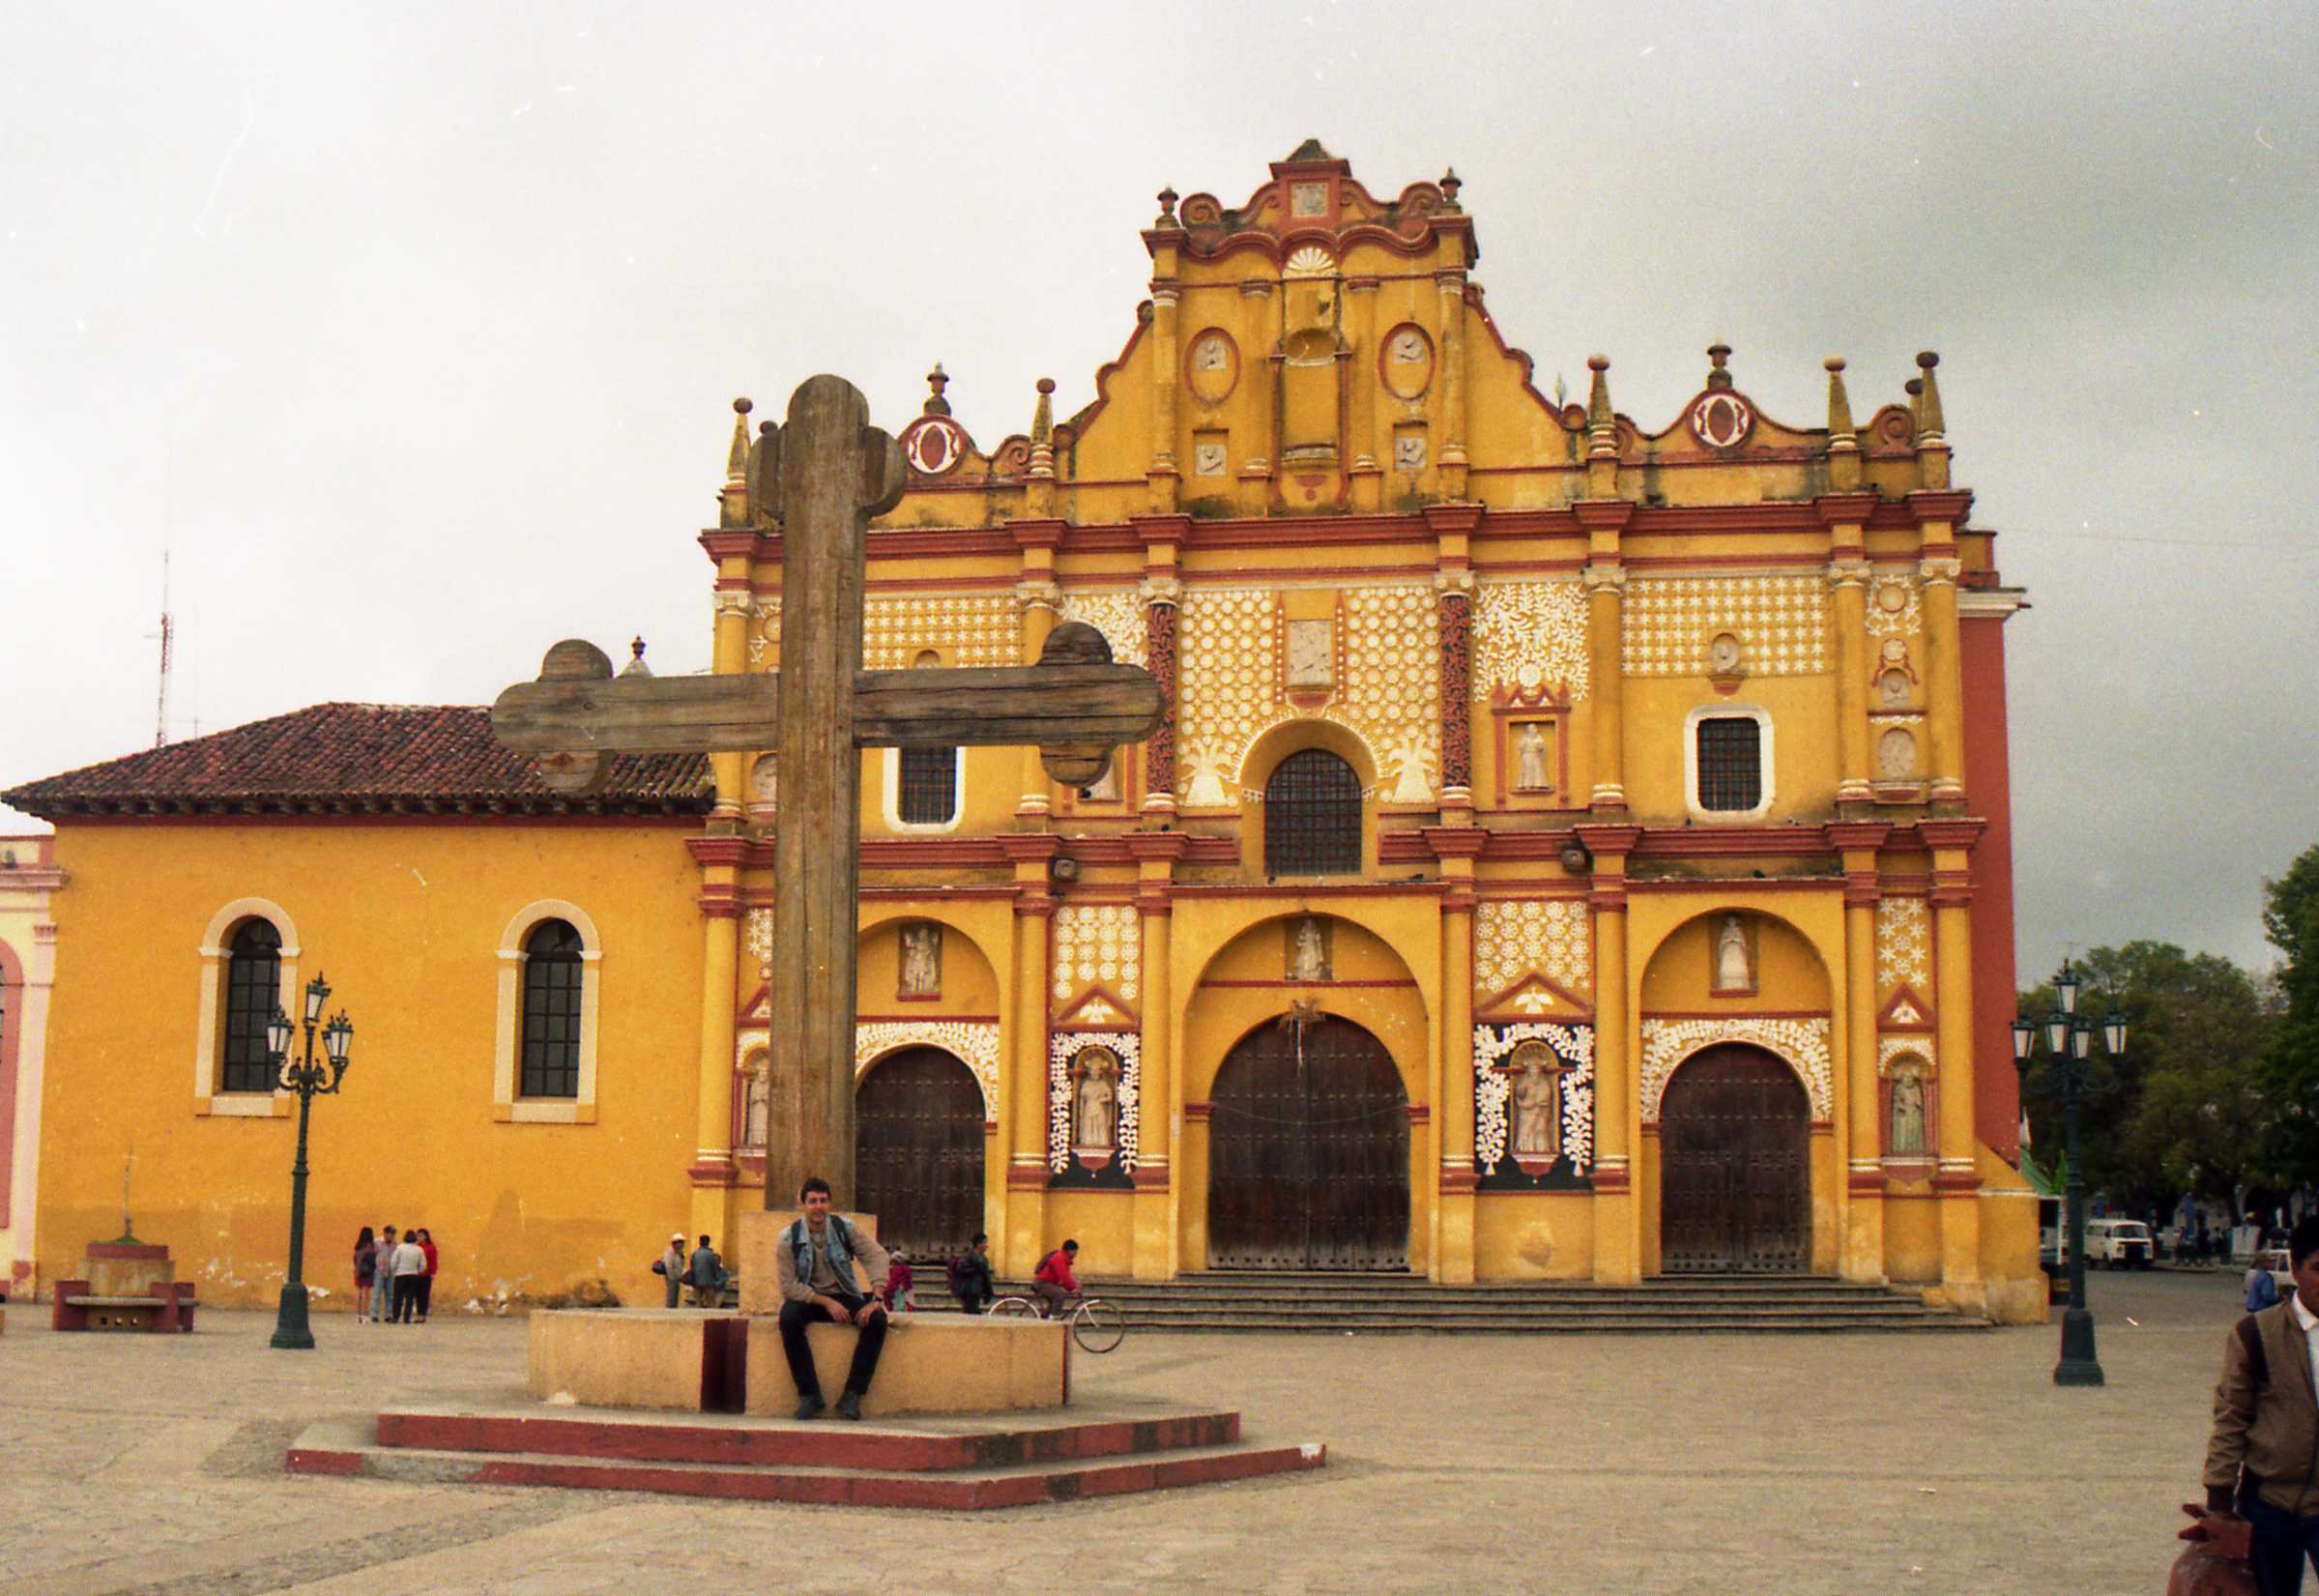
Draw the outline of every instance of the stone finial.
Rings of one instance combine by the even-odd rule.
[[[1054,476],[1054,428],[1052,409],[1052,394],[1056,386],[1053,378],[1041,377],[1036,382],[1037,398],[1031,426],[1029,476],[1052,479]]]
[[[1153,224],[1154,230],[1173,230],[1181,228],[1176,214],[1176,206],[1179,196],[1171,185],[1163,187],[1156,196],[1160,207],[1160,212]]]
[[[1587,363],[1592,374],[1587,413],[1591,453],[1610,453],[1614,451],[1614,417],[1608,387],[1607,373],[1610,363],[1607,356],[1590,356]]]
[[[719,525],[726,528],[746,527],[751,523],[750,483],[750,442],[746,419],[753,408],[752,400],[744,396],[732,401],[736,419],[728,452],[727,475],[719,495]]]
[[[1830,357],[1822,363],[1829,375],[1828,413],[1830,485],[1841,493],[1858,488],[1861,471],[1857,435],[1842,377],[1846,363],[1841,357]]]
[[[649,678],[653,674],[645,661],[646,643],[640,635],[632,638],[631,649],[632,659],[619,672],[623,678],[637,677]]]
[[[922,406],[922,414],[946,416],[951,414],[951,407],[944,394],[949,378],[938,360],[925,378],[932,392]]]
[[[1454,167],[1448,167],[1436,185],[1442,192],[1445,210],[1454,212],[1462,209],[1458,199],[1462,186],[1462,181],[1455,172]]]
[[[1914,358],[1922,375],[1917,385],[1921,390],[1917,411],[1917,430],[1920,444],[1944,440],[1944,421],[1935,372],[1940,358],[1933,351],[1922,351]]]
[[[1723,391],[1732,389],[1733,379],[1726,367],[1729,357],[1732,352],[1730,346],[1720,341],[1709,346],[1707,352],[1712,365],[1705,382],[1706,389],[1713,391]]]

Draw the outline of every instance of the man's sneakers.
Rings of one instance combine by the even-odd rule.
[[[861,1395],[849,1389],[840,1395],[835,1408],[841,1417],[853,1421],[858,1421],[861,1416]]]
[[[826,1406],[823,1398],[818,1395],[811,1395],[802,1399],[794,1413],[795,1421],[810,1421],[820,1417]],[[840,1411],[845,1409],[845,1399],[841,1399]],[[849,1416],[858,1417],[857,1410]]]

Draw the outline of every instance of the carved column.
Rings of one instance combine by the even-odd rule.
[[[1003,1143],[1007,1149],[1006,1198],[997,1267],[1000,1274],[1026,1278],[1045,1250],[1045,1200],[1048,1181],[1048,1053],[1050,1033],[1048,1004],[1054,903],[1049,873],[1061,842],[1049,832],[1004,834],[998,841],[1013,865],[1015,878],[1014,968],[1011,1040],[1001,1058],[1002,1108],[1007,1128]]]
[[[1475,1098],[1472,1063],[1472,972],[1476,861],[1486,843],[1486,832],[1468,826],[1429,828],[1424,835],[1439,860],[1445,887],[1441,913],[1441,1018],[1437,1048],[1439,1064],[1434,1119],[1438,1149],[1439,1187],[1432,1278],[1444,1283],[1464,1284],[1475,1279]]]
[[[1279,379],[1278,347],[1281,338],[1280,312],[1274,302],[1274,281],[1251,277],[1240,284],[1240,413],[1249,417],[1247,428],[1233,427],[1233,443],[1241,457],[1231,464],[1238,485],[1237,511],[1244,516],[1264,514],[1280,451]]]
[[[1135,1171],[1133,1276],[1139,1279],[1170,1279],[1175,1274],[1178,1252],[1177,1195],[1173,1177],[1174,1132],[1178,1112],[1172,980],[1172,880],[1174,864],[1189,843],[1181,832],[1133,832],[1126,841],[1138,865],[1137,905],[1141,921],[1143,988],[1138,1164]]]
[[[1632,1285],[1641,1278],[1640,1222],[1631,1163],[1638,1149],[1639,1096],[1636,1028],[1628,997],[1626,858],[1639,837],[1638,827],[1581,825],[1578,833],[1594,857],[1593,885],[1589,901],[1594,913],[1596,1114],[1595,1128],[1595,1280],[1603,1285]]]
[[[1948,528],[1939,528],[1944,542],[1932,542],[1933,528],[1928,527],[1925,556],[1920,564],[1928,685],[1930,799],[1935,805],[1960,806],[1967,797],[1963,783],[1961,653],[1957,588],[1961,568],[1953,543],[1946,542]]]
[[[1383,330],[1378,325],[1379,280],[1374,276],[1352,276],[1345,280],[1346,335],[1353,350],[1354,368],[1349,382],[1348,438],[1352,508],[1359,512],[1375,512],[1380,508],[1383,473],[1379,446],[1377,415],[1378,379],[1363,363],[1382,359],[1379,344]]]
[[[747,630],[753,597],[746,555],[736,555],[722,560],[714,600],[712,669],[718,675],[739,674],[747,669]],[[748,756],[740,751],[718,751],[710,756],[715,790],[713,816],[722,829],[735,826],[741,817],[747,798],[744,764]]]
[[[1845,1135],[1846,1176],[1839,1268],[1844,1280],[1884,1281],[1882,1128],[1877,1058],[1877,1013],[1881,995],[1876,974],[1874,914],[1879,896],[1877,852],[1890,828],[1879,824],[1840,824],[1829,828],[1831,841],[1839,851],[1844,872],[1844,996],[1839,1023],[1842,1028],[1846,1093]]]
[[[1618,812],[1628,803],[1623,783],[1623,591],[1627,575],[1619,564],[1587,565],[1582,574],[1588,601],[1589,693],[1591,698],[1593,776],[1589,802],[1596,811]]]
[[[1931,893],[1937,1049],[1938,1161],[1934,1181],[1941,1216],[1943,1290],[1957,1307],[1979,1310],[1985,1295],[1981,1262],[1973,1033],[1970,852],[1984,827],[1980,821],[1925,822],[1921,828],[1932,850],[1933,883]]]
[[[1866,624],[1867,587],[1871,573],[1865,552],[1865,520],[1876,502],[1871,494],[1824,495],[1817,503],[1822,518],[1831,530],[1830,564],[1827,567],[1837,646],[1839,782],[1837,797],[1840,804],[1872,802],[1868,732],[1869,682],[1873,664],[1869,655]]]
[[[727,1200],[736,1180],[732,1150],[732,1086],[735,1059],[739,914],[738,869],[743,846],[738,838],[697,838],[690,848],[705,874],[698,906],[703,916],[704,955],[702,982],[701,1043],[696,1075],[696,1153],[687,1173],[693,1189],[689,1226],[692,1233],[727,1234]],[[796,1137],[772,1137],[768,1169],[768,1189],[780,1182],[793,1197],[803,1173],[797,1166]],[[800,1110],[795,1101],[773,1107],[794,1117]]]
[[[1174,808],[1173,794],[1176,783],[1177,665],[1178,593],[1174,576],[1148,578],[1145,585],[1146,638],[1146,669],[1159,684],[1166,700],[1162,721],[1145,743],[1145,794],[1143,807],[1146,814],[1172,815]]]
[[[1016,594],[1020,614],[1022,665],[1035,664],[1058,619],[1062,597],[1055,577],[1055,552],[1061,539],[1065,525],[1056,519],[1011,522],[1010,526],[1021,555]],[[1037,747],[1021,749],[1021,796],[1016,813],[1019,818],[1043,822],[1050,812],[1050,781]]]
[[[1441,329],[1439,392],[1440,443],[1438,457],[1440,489],[1445,497],[1454,501],[1465,498],[1467,474],[1465,443],[1465,273],[1462,270],[1439,270],[1435,275]],[[1445,242],[1444,248],[1463,248],[1463,240]]]
[[[1471,576],[1469,571],[1437,572],[1440,681],[1441,805],[1445,811],[1458,810],[1470,823],[1472,802],[1471,716]]]
[[[1155,263],[1161,274],[1151,284],[1153,314],[1153,355],[1154,393],[1152,456],[1147,472],[1148,508],[1153,514],[1174,511],[1181,476],[1174,451],[1178,436],[1180,367],[1178,330],[1178,288],[1172,276],[1175,250],[1168,246]]]

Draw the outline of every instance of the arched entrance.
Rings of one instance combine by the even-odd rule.
[[[1660,1120],[1662,1269],[1667,1273],[1734,1272],[1804,1272],[1811,1244],[1808,1146],[1810,1110],[1806,1089],[1788,1064],[1763,1050],[1743,1044],[1707,1047],[1679,1065],[1666,1086]]]
[[[1215,1268],[1395,1270],[1406,1268],[1410,1205],[1407,1104],[1398,1072],[1384,1045],[1360,1026],[1333,1016],[1262,1026],[1242,1038],[1219,1067],[1211,1103],[1208,1262]]]
[[[876,1215],[879,1240],[887,1247],[904,1246],[915,1260],[946,1259],[967,1250],[974,1233],[983,1229],[984,1104],[975,1077],[964,1062],[941,1049],[913,1046],[875,1062],[856,1087],[856,1201],[860,1209]]]

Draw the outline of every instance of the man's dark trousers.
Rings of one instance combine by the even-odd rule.
[[[2250,1491],[2241,1497],[2239,1512],[2252,1523],[2251,1566],[2258,1596],[2295,1596],[2301,1589],[2306,1560],[2319,1566],[2319,1517],[2299,1517],[2270,1505]]]
[[[823,1396],[807,1338],[808,1325],[833,1318],[819,1302],[785,1301],[778,1318],[784,1355],[799,1397],[819,1400]],[[858,1338],[847,1378],[846,1390],[858,1395],[867,1395],[888,1327],[888,1315],[873,1315],[869,1323],[858,1327]],[[841,1292],[831,1293],[832,1299],[843,1304],[849,1317],[858,1311],[867,1298]]]

